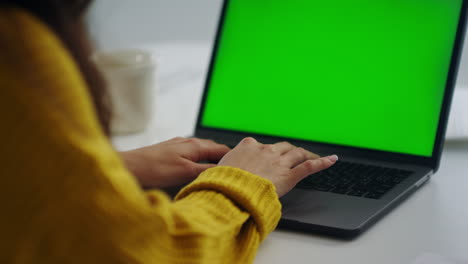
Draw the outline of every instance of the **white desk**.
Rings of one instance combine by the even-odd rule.
[[[427,184],[361,236],[352,241],[344,241],[312,235],[280,231],[273,232],[261,246],[255,264],[291,263],[373,263],[395,263],[410,264],[423,253],[430,252],[449,257],[461,258],[468,262],[468,189],[468,139],[446,143],[440,169]],[[139,147],[158,142],[176,136],[187,136],[192,134],[196,119],[208,57],[210,51],[207,45],[202,43],[189,45],[171,44],[151,48],[159,55],[160,65],[158,73],[160,77],[159,86],[161,87],[155,105],[155,116],[147,131],[139,134],[115,137],[113,141],[116,147],[121,150]]]

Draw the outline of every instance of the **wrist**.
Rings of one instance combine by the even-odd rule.
[[[120,156],[126,167],[134,176],[142,187],[146,187],[146,179],[145,181],[146,177],[147,179],[148,169],[144,167],[147,166],[148,163],[144,161],[144,157],[140,157],[136,151],[132,151],[119,152]]]

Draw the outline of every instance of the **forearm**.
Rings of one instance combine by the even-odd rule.
[[[127,169],[128,169],[137,180],[141,187],[144,188],[149,187],[148,182],[147,184],[147,179],[151,178],[152,171],[152,167],[148,165],[150,165],[152,161],[147,160],[144,155],[140,155],[138,151],[134,150],[128,151],[122,151],[118,153]],[[162,186],[152,186],[156,188],[162,188]]]
[[[251,174],[234,170],[230,173],[214,170],[207,176],[203,175],[181,192],[175,203],[159,191],[144,192],[125,168],[99,126],[89,95],[75,65],[60,43],[47,29],[25,13],[17,16],[0,16],[2,32],[10,42],[9,57],[13,59],[0,64],[8,89],[0,89],[1,111],[7,129],[1,130],[0,136],[10,139],[2,147],[0,155],[4,163],[0,170],[3,177],[0,205],[9,216],[0,219],[0,232],[2,236],[0,243],[0,263],[216,263],[225,262],[238,263],[234,257],[251,261],[259,242],[274,228],[279,218],[280,208],[278,199],[271,183]],[[26,29],[20,38],[16,38],[11,26],[12,22]],[[26,67],[14,59],[28,54]],[[24,69],[35,69],[29,73]],[[169,156],[168,161],[177,160]],[[239,191],[241,185],[248,186]],[[169,162],[161,162],[161,166]]]
[[[149,192],[148,196],[156,214],[163,222],[166,229],[152,237],[159,241],[166,241],[173,247],[169,250],[161,253],[161,246],[155,247],[156,241],[148,243],[148,251],[160,252],[167,263],[176,263],[181,259],[185,259],[184,263],[251,263],[255,255],[260,242],[275,228],[280,216],[280,204],[273,185],[268,181],[257,176],[241,170],[227,167],[218,167],[205,172],[196,180],[180,192],[174,203],[170,203],[158,192]],[[197,257],[193,257],[195,251]],[[173,253],[167,255],[168,251]]]
[[[114,206],[112,211],[105,210],[99,213],[100,217],[109,220],[102,222],[94,221],[89,230],[93,232],[93,236],[109,241],[110,250],[104,250],[97,248],[90,248],[91,254],[99,255],[106,251],[106,259],[118,261],[124,259],[135,260],[139,263],[223,263],[251,263],[255,255],[259,244],[274,228],[279,220],[280,212],[280,205],[273,187],[269,182],[259,177],[237,169],[229,168],[215,168],[203,173],[196,181],[185,188],[178,196],[175,202],[171,202],[168,197],[157,191],[151,191],[146,194],[149,201],[148,206],[137,204],[131,205],[124,201],[119,201],[116,196],[112,201],[121,206]]]

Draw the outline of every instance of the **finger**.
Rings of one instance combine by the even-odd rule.
[[[168,140],[166,140],[156,144],[154,145],[162,145],[162,144],[166,145],[171,144],[175,144],[180,143],[186,140],[186,138],[182,137],[175,137],[173,138],[172,138]]]
[[[166,142],[175,143],[182,142],[187,139],[183,137],[173,137],[175,138],[171,138],[171,139],[166,141]]]
[[[279,152],[282,155],[296,148],[296,147],[291,144],[288,142],[280,142],[275,144],[274,143],[275,150]]]
[[[258,142],[255,138],[251,137],[245,137],[247,138],[243,138],[233,149],[238,150],[238,149],[242,149],[247,150],[245,149],[250,149],[250,151],[255,150],[253,149],[258,149],[258,147],[262,146],[262,144]]]
[[[242,139],[236,147],[240,145],[260,145],[260,144],[255,138],[251,137],[247,137],[243,139]]]
[[[291,170],[292,178],[293,176],[296,180],[298,182],[304,178],[312,174],[314,174],[318,172],[328,168],[335,164],[338,159],[337,155],[334,155],[325,157],[317,159],[309,160],[308,160],[295,167]]]
[[[295,148],[285,153],[281,158],[285,165],[290,167],[291,168],[292,168],[309,159],[315,159],[319,158],[319,156],[302,148]]]
[[[317,159],[321,158],[321,156],[313,152],[306,150],[308,153],[308,159]]]
[[[230,149],[227,145],[219,144],[211,140],[201,139],[195,138],[191,138],[186,140],[191,144],[192,151],[191,160],[195,162],[202,161],[219,161],[226,153],[230,151]]]

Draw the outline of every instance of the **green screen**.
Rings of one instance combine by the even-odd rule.
[[[201,121],[201,126],[365,148],[431,157],[433,149],[462,4],[462,0],[271,0],[231,0],[227,5],[226,13]]]

